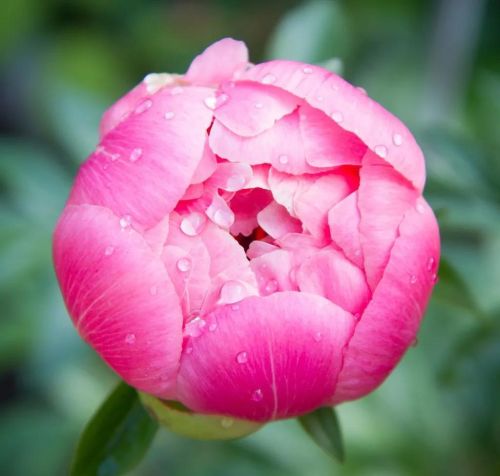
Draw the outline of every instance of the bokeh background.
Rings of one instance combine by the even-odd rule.
[[[247,41],[254,62],[277,57],[327,64],[403,119],[415,133],[426,155],[428,170],[427,196],[439,217],[443,241],[443,260],[436,289],[417,343],[385,384],[368,398],[338,407],[347,449],[347,462],[339,467],[310,442],[294,420],[272,424],[246,439],[227,443],[199,443],[160,431],[147,457],[133,473],[138,476],[175,475],[203,476],[444,475],[500,475],[500,2],[493,0],[388,0],[236,1],[2,0],[0,22],[0,475],[47,476],[65,475],[79,432],[116,380],[77,335],[67,318],[52,271],[50,245],[52,231],[77,168],[96,144],[98,120],[104,109],[151,71],[183,72],[196,53],[218,38],[229,35]]]

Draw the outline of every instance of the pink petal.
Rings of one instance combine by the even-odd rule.
[[[246,254],[249,259],[252,260],[272,251],[275,251],[279,249],[278,247],[270,243],[260,240],[253,240],[250,244]]]
[[[69,203],[76,204],[93,204],[107,207],[119,216],[130,216],[134,224],[146,228],[153,226],[174,208],[188,187],[192,176],[202,156],[206,135],[205,131],[211,121],[211,112],[203,105],[203,98],[208,90],[201,88],[187,88],[183,94],[172,95],[168,89],[161,89],[149,102],[143,103],[125,120],[105,136],[97,150],[81,168],[71,195]],[[167,120],[164,116],[165,112],[175,112],[174,117]]]
[[[57,277],[69,312],[80,334],[125,381],[142,391],[166,398],[171,398],[180,358],[182,333],[182,317],[175,291],[159,257],[154,254],[143,238],[130,227],[123,229],[119,218],[109,210],[97,206],[83,205],[67,207],[59,221],[54,236],[54,259]]]
[[[352,182],[351,177],[340,172],[333,172],[320,176],[315,176],[316,178],[313,182],[299,178],[299,187],[293,198],[293,206],[296,216],[300,219],[305,230],[308,230],[311,234],[320,238],[329,236],[328,221],[328,213],[331,208],[354,190],[355,184]]]
[[[301,291],[323,296],[344,309],[355,315],[360,314],[370,299],[371,295],[365,279],[364,273],[338,252],[332,249],[325,249],[313,255],[302,264],[296,274],[298,286]]]
[[[259,188],[256,188],[251,190],[243,190],[236,193],[231,202],[231,208],[235,216],[235,221],[230,230],[231,234],[235,236],[241,234],[248,237],[258,225],[256,215],[272,201],[272,196],[270,192]]]
[[[411,134],[403,123],[359,89],[351,85],[338,76],[321,68],[290,61],[278,60],[256,65],[244,73],[241,78],[271,84],[306,100],[309,104],[336,119],[342,128],[355,134],[372,150],[382,157],[405,177],[421,192],[425,181],[425,167],[423,154]]]
[[[334,401],[338,402],[359,398],[379,386],[397,363],[407,348],[413,343],[429,297],[436,280],[437,261],[439,256],[439,234],[437,224],[430,208],[423,201],[418,204],[418,211],[413,208],[408,211],[399,228],[399,236],[391,252],[390,258],[384,274],[375,291],[372,299],[356,327],[347,349],[345,362],[340,376]]]
[[[304,142],[305,155],[307,163],[315,167],[331,167],[343,165],[360,165],[367,148],[365,144],[355,135],[341,128],[335,121],[320,110],[305,105],[299,108],[300,114],[300,127],[302,139]]]
[[[299,233],[303,230],[300,221],[290,216],[285,207],[273,201],[266,207],[257,214],[257,221],[261,228],[269,235],[274,238],[279,238],[288,233]]]
[[[280,291],[287,291],[298,290],[292,271],[294,264],[293,257],[291,253],[285,250],[276,249],[276,251],[272,251],[264,254],[251,260],[250,265],[257,279],[260,295],[265,296]]]
[[[255,136],[272,127],[276,121],[290,113],[296,108],[298,101],[294,96],[280,89],[274,88],[251,82],[238,82],[232,85],[224,84],[220,89],[227,99],[214,111],[215,118],[232,132],[241,136]]]
[[[236,163],[222,162],[217,164],[217,168],[209,180],[209,184],[214,187],[233,192],[243,189],[253,176],[252,169],[247,163]]]
[[[366,164],[361,168],[360,177],[360,184],[358,192],[358,208],[360,212],[360,240],[367,280],[373,291],[381,278],[388,260],[391,249],[397,236],[399,226],[408,208],[414,205],[417,195],[415,189],[391,167],[377,164],[371,165]]]
[[[221,307],[205,318],[206,324],[199,336],[186,338],[185,349],[191,349],[183,354],[178,382],[178,398],[186,405],[197,412],[221,414],[258,421],[290,417],[310,411],[326,402],[334,392],[336,380],[342,363],[342,350],[350,333],[353,319],[348,313],[321,297],[286,291],[263,298],[248,298],[238,304]]]
[[[217,161],[215,156],[209,146],[207,138],[201,159],[191,179],[191,184],[196,184],[201,183],[208,179],[215,171],[217,167]]]
[[[358,196],[358,192],[353,192],[344,199],[339,202],[331,208],[328,214],[328,222],[330,230],[330,234],[333,242],[342,249],[347,258],[361,268],[363,267],[363,259],[360,238],[360,233],[359,228],[360,218],[359,211],[357,207]]]
[[[244,70],[248,63],[248,52],[246,46],[243,42],[235,40],[231,38],[224,38],[211,45],[193,60],[185,76],[186,80],[194,84],[207,85],[217,84],[223,81],[229,80],[238,73]]]
[[[213,223],[222,228],[227,230],[233,225],[235,218],[234,214],[224,199],[222,198],[216,193],[213,197],[212,202],[206,210],[206,214],[210,219]]]

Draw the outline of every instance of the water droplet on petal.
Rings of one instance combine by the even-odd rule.
[[[240,190],[244,186],[246,181],[244,176],[240,175],[231,175],[227,180],[226,185],[226,189],[229,191],[233,191]]]
[[[171,95],[178,95],[183,93],[184,89],[180,86],[175,86],[177,87],[172,88],[171,93]]]
[[[393,140],[394,145],[399,146],[401,146],[403,142],[403,138],[401,134],[395,133],[392,138]]]
[[[257,402],[258,402],[262,401],[263,397],[263,393],[261,389],[258,389],[253,392],[251,397],[252,401]]]
[[[204,329],[206,325],[206,321],[200,317],[198,316],[193,319],[186,324],[185,329],[185,334],[191,337],[198,337],[202,334]]]
[[[314,70],[310,67],[304,67],[302,71],[303,71],[303,73],[307,74],[311,74],[313,71]]]
[[[317,342],[320,342],[322,339],[322,333],[320,332],[316,332],[314,336],[314,340]]]
[[[289,278],[291,283],[293,284],[297,284],[297,267],[292,267],[289,272]]]
[[[229,210],[225,209],[218,209],[214,212],[213,217],[213,222],[219,226],[223,228],[230,228],[234,221],[234,217],[233,213]]]
[[[432,282],[435,283],[438,281],[438,277],[436,273],[434,273],[436,272],[432,273],[431,278]]]
[[[410,279],[410,283],[413,284],[415,284],[417,281],[417,277],[415,275],[411,275]]]
[[[234,419],[227,417],[225,417],[221,419],[221,426],[225,429],[229,429],[234,423]]]
[[[212,110],[214,110],[216,107],[216,97],[214,96],[209,96],[204,99],[204,103],[206,107]]]
[[[262,78],[261,83],[264,84],[271,84],[275,82],[277,78],[276,77],[275,75],[271,74],[267,74]]]
[[[105,249],[104,254],[107,256],[111,256],[114,252],[115,249],[114,246],[107,246]]]
[[[219,302],[222,304],[230,304],[238,302],[242,300],[245,296],[245,290],[243,286],[240,282],[236,281],[228,281],[221,286],[220,294],[220,298]]]
[[[150,287],[150,294],[153,295],[157,295],[158,291],[158,286],[154,285]]]
[[[239,353],[238,353],[236,357],[236,360],[238,364],[244,364],[248,362],[248,356],[247,352],[243,351]]]
[[[425,207],[422,201],[418,200],[416,205],[416,209],[418,213],[423,214],[425,211]]]
[[[280,155],[278,159],[280,164],[287,164],[289,161],[289,157],[287,155],[283,154],[281,155]]]
[[[210,324],[208,328],[210,332],[214,332],[217,328],[218,327],[217,323],[214,322]]]
[[[175,117],[175,113],[171,111],[167,111],[166,113],[165,111],[164,117],[166,120],[170,120],[174,118]]]
[[[122,229],[125,229],[129,227],[131,223],[132,220],[130,215],[125,215],[119,219],[119,224]]]
[[[230,97],[226,94],[223,93],[216,97],[216,107],[218,107],[227,102],[229,98]]]
[[[137,148],[133,149],[129,157],[129,159],[131,162],[135,162],[136,161],[141,157],[143,152],[141,148]]]
[[[382,145],[378,145],[376,146],[375,146],[374,150],[377,155],[383,158],[387,157],[388,151],[386,146]]]
[[[197,212],[194,212],[189,215],[183,218],[181,222],[180,227],[181,231],[188,236],[195,236],[199,234],[205,224],[205,218],[202,214]]]
[[[343,121],[343,114],[340,112],[336,111],[331,114],[331,117],[335,122],[340,123]]]
[[[191,260],[188,258],[180,258],[177,262],[177,269],[181,272],[186,272],[190,270],[191,266]]]
[[[125,338],[125,343],[128,344],[134,344],[136,342],[136,338],[135,334],[127,334]]]
[[[358,86],[359,87],[355,88],[363,94],[366,95],[367,93],[366,89],[362,88],[364,87]]]
[[[435,259],[432,257],[430,257],[427,263],[427,269],[428,271],[432,271],[434,267],[435,263]]]
[[[147,99],[142,102],[142,103],[138,105],[134,112],[136,114],[140,114],[150,109],[153,103],[151,99]]]
[[[411,345],[412,347],[416,347],[418,344],[418,337],[415,337],[415,338],[412,343]]]
[[[278,282],[274,279],[272,279],[268,281],[264,289],[266,293],[270,294],[276,292],[278,289]]]
[[[186,351],[185,349],[186,354],[191,354],[193,351],[193,347],[191,346],[186,347]]]
[[[260,102],[256,102],[258,103],[255,103],[254,107],[258,109],[261,109],[265,106]]]
[[[110,153],[109,156],[111,161],[113,162],[119,159],[120,158],[120,154],[118,153]]]

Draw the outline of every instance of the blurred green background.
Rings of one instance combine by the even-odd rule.
[[[52,270],[50,249],[51,233],[77,168],[96,144],[98,120],[104,109],[151,71],[184,72],[193,56],[219,37],[232,36],[247,41],[254,62],[279,57],[329,64],[404,120],[415,133],[427,157],[428,179],[426,194],[437,213],[442,233],[444,258],[439,280],[416,346],[410,349],[400,366],[379,390],[363,400],[338,407],[347,447],[347,461],[342,467],[334,463],[309,441],[294,420],[270,425],[251,437],[230,443],[199,443],[160,431],[148,456],[132,474],[143,476],[166,475],[214,476],[433,475],[500,475],[500,1],[448,0],[251,1],[3,0],[0,28],[0,476],[65,476],[75,443],[84,424],[116,380],[78,337],[65,313]]]

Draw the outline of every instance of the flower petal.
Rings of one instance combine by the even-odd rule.
[[[234,133],[241,136],[255,136],[270,128],[281,118],[290,113],[296,108],[298,101],[294,96],[281,89],[271,87],[251,82],[239,82],[231,85],[225,84],[221,85],[222,97],[228,98],[215,109],[214,114],[217,120]]]
[[[153,226],[173,209],[186,190],[202,156],[206,135],[206,129],[211,121],[212,114],[203,104],[203,98],[206,94],[206,88],[186,88],[183,94],[172,95],[167,88],[161,90],[145,102],[140,104],[134,112],[104,137],[100,145],[81,168],[69,200],[70,204],[91,204],[105,206],[119,216],[129,215],[134,223],[146,228]],[[167,112],[174,112],[175,116],[167,120],[163,115]]]
[[[171,397],[179,363],[182,338],[182,317],[175,291],[162,263],[141,236],[131,228],[123,229],[118,218],[109,210],[97,206],[84,205],[67,207],[58,223],[54,237],[54,259],[56,272],[68,310],[80,334],[127,383],[143,391],[162,397]]]
[[[298,285],[300,290],[325,297],[354,315],[359,315],[366,306],[371,296],[364,274],[361,270],[349,261],[339,252],[333,249],[324,249],[305,260],[298,270],[296,275]]]
[[[223,414],[256,421],[263,421],[294,416],[307,412],[321,405],[332,396],[342,361],[342,350],[351,331],[353,317],[324,298],[293,292],[284,292],[265,297],[248,298],[237,304],[221,307],[205,318],[207,322],[199,336],[186,338],[183,356],[178,381],[178,398],[191,409],[203,413]]]
[[[425,166],[422,152],[411,134],[403,123],[360,90],[336,75],[318,67],[290,61],[277,60],[257,65],[242,74],[242,79],[271,84],[306,100],[310,105],[337,119],[342,128],[355,134],[373,151],[382,157],[405,177],[421,192],[425,181]]]
[[[211,45],[194,59],[185,75],[185,79],[193,84],[206,85],[213,85],[230,79],[245,68],[248,63],[248,52],[246,46],[243,42],[235,40],[231,38],[224,38]]]
[[[274,238],[279,238],[288,233],[301,232],[302,228],[300,221],[290,216],[285,207],[273,201],[257,214],[257,221],[261,228],[269,235]]]
[[[377,163],[372,164],[368,163],[361,168],[360,175],[360,184],[358,192],[358,206],[360,213],[360,239],[367,278],[370,288],[374,290],[383,273],[398,232],[398,228],[407,210],[414,205],[417,197],[417,192],[404,178],[391,167]]]
[[[392,250],[385,272],[374,293],[372,301],[368,305],[356,327],[347,349],[344,366],[340,375],[334,401],[339,402],[361,397],[380,385],[400,359],[407,348],[413,343],[432,289],[436,281],[436,272],[439,253],[439,234],[437,224],[430,207],[422,200],[418,205],[418,209],[412,208],[406,214],[399,228],[399,236]]]

